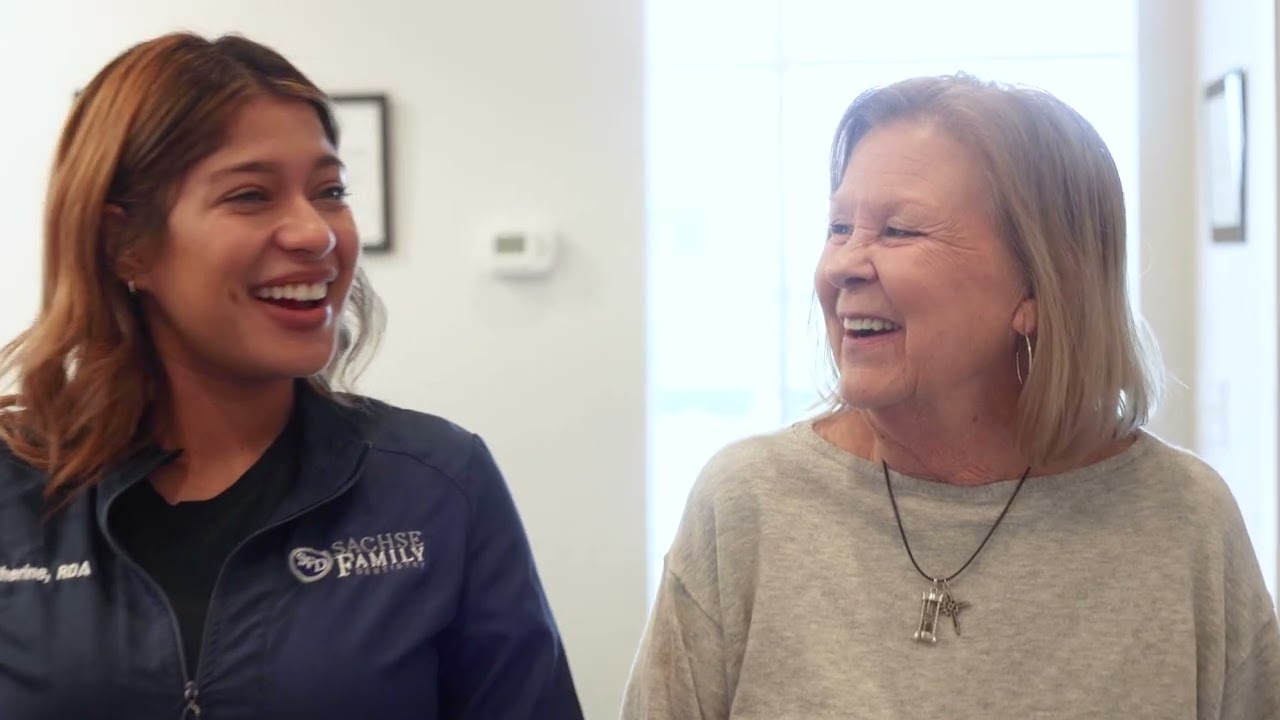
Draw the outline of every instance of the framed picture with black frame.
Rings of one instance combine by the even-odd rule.
[[[387,253],[393,248],[388,97],[384,94],[336,94],[330,96],[339,134],[339,154],[346,167],[348,199],[364,251],[371,253]]]
[[[1246,237],[1246,120],[1245,75],[1243,70],[1237,69],[1229,72],[1208,86],[1205,92],[1205,138],[1206,150],[1208,210],[1213,242],[1243,242]]]

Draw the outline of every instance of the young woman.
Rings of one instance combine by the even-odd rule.
[[[335,392],[330,381],[350,371],[378,334],[379,303],[358,268],[359,239],[345,195],[338,133],[324,94],[276,52],[243,38],[173,34],[135,46],[108,64],[79,97],[60,140],[47,199],[43,301],[36,321],[0,354],[0,367],[14,387],[0,405],[0,718],[82,718],[581,718],[567,662],[520,520],[498,468],[480,438],[442,419]]]

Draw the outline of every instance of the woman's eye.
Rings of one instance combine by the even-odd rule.
[[[350,195],[348,188],[343,185],[336,185],[324,188],[320,194],[321,198],[327,200],[342,200]]]
[[[835,222],[830,224],[828,231],[829,236],[847,236],[851,234],[853,230],[852,224]]]
[[[919,231],[906,230],[890,226],[886,226],[884,230],[884,235],[887,237],[896,238],[913,237],[921,235]]]
[[[235,193],[228,197],[227,201],[239,204],[251,204],[265,202],[267,198],[266,194],[259,190],[247,190]]]

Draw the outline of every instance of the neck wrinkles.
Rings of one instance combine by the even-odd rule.
[[[1027,470],[1029,464],[1017,449],[1015,432],[1010,419],[972,417],[969,422],[948,423],[920,412],[875,413],[849,409],[815,424],[815,431],[836,446],[878,464],[884,461],[895,472],[927,480],[961,486],[976,486],[1017,479]]]

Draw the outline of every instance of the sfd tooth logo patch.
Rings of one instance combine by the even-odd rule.
[[[306,547],[297,547],[290,553],[288,565],[292,573],[303,583],[310,583],[318,581],[327,576],[333,568],[334,564],[333,558],[329,552]]]
[[[288,563],[290,571],[303,583],[313,583],[332,575],[339,579],[362,576],[376,576],[407,570],[423,570],[428,559],[422,531],[383,532],[366,536],[353,536],[333,542],[327,549],[298,547],[289,552]]]

